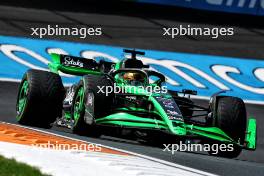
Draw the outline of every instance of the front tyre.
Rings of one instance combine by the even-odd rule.
[[[76,90],[76,92],[73,99],[72,114],[74,122],[72,130],[73,130],[73,133],[81,135],[85,135],[87,132],[87,130],[89,130],[88,133],[90,134],[94,131],[90,129],[93,127],[85,123],[84,118],[85,111],[84,98],[84,87],[82,82],[80,82]]]
[[[57,117],[61,117],[62,108],[62,104],[65,92],[60,76],[56,74],[49,72],[39,70],[35,70],[31,69],[26,72],[23,77],[20,85],[18,94],[16,108],[17,114],[16,118],[19,124],[48,128],[51,128],[51,123],[55,121]]]
[[[79,83],[74,96],[72,110],[72,114],[74,122],[73,127],[73,133],[81,135],[89,136],[94,137],[98,137],[101,135],[100,131],[95,124],[95,119],[102,117],[108,114],[111,108],[113,101],[113,93],[107,96],[103,93],[99,91],[99,87],[106,86],[112,86],[112,82],[107,76],[103,75],[85,75]],[[86,86],[86,89],[83,88]]]
[[[246,110],[245,105],[242,99],[236,97],[232,97],[224,96],[223,97],[219,97],[218,104],[217,103],[216,117],[213,122],[215,126],[221,129],[234,140],[240,144],[242,146],[245,138],[246,124],[247,119],[246,114]],[[233,158],[238,157],[242,150],[242,148],[236,145],[233,145],[233,150],[231,151],[220,151],[215,155],[229,158]]]

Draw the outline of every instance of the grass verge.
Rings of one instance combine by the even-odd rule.
[[[13,159],[9,159],[5,158],[2,156],[0,156],[0,176],[48,176],[46,175],[41,173],[39,169],[36,168],[23,163],[17,162],[17,161]]]

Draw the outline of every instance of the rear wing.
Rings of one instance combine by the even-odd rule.
[[[61,55],[53,53],[51,54],[50,54],[52,58],[52,62],[48,64],[50,71],[58,74],[59,70],[60,71],[67,74],[76,75],[83,76],[81,75],[91,74],[95,75],[102,74],[100,71],[99,65],[95,60],[72,56],[66,55]]]

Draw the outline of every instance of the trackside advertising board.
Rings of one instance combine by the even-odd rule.
[[[202,9],[206,10],[217,11],[222,11],[236,13],[248,14],[257,15],[264,15],[264,0],[136,0],[137,2],[146,3],[150,3],[166,5],[175,6],[180,6],[190,8]]]
[[[149,64],[151,68],[160,72],[166,76],[168,89],[174,90],[191,89],[196,90],[201,98],[208,98],[214,93],[225,89],[227,95],[236,96],[253,103],[264,103],[264,60],[247,59],[194,54],[151,50],[145,50],[146,56],[139,57],[145,64]],[[50,40],[31,39],[16,37],[0,36],[0,80],[5,81],[19,81],[26,70],[31,68],[36,69],[48,70],[47,64],[51,61],[50,53],[54,53],[67,54],[87,58],[92,58],[96,60],[102,59],[115,62],[126,56],[123,55],[123,48],[114,46],[87,44]],[[71,84],[76,82],[80,79],[74,76],[61,74],[65,83]]]

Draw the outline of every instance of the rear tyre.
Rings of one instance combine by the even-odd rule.
[[[87,75],[82,78],[84,79],[80,81],[73,100],[72,112],[73,120],[74,118],[73,133],[77,134],[82,135],[94,137],[99,137],[101,134],[100,130],[97,127],[95,123],[95,119],[105,116],[110,112],[113,101],[113,94],[109,94],[107,97],[105,93],[100,92],[98,87],[105,86],[112,86],[112,81],[105,76],[97,75]],[[84,85],[86,85],[86,89],[84,89]]]
[[[56,120],[56,118],[61,116],[62,108],[62,104],[65,92],[65,90],[63,86],[62,81],[59,75],[49,72],[38,70],[33,70],[31,69],[26,72],[23,77],[20,85],[18,94],[16,108],[17,114],[16,118],[19,124],[41,127],[46,128],[50,128],[52,123]]]
[[[221,129],[228,135],[233,139],[243,145],[244,139],[245,139],[246,123],[247,120],[246,115],[246,110],[245,105],[242,99],[235,97],[220,97],[218,101],[217,109],[216,113],[216,117],[213,122],[215,126],[220,128]],[[242,150],[242,148],[236,145],[233,145],[233,150],[231,151],[220,151],[215,155],[223,157],[232,158],[238,157]]]

